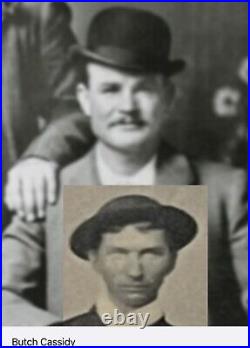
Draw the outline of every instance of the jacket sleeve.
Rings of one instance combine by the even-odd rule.
[[[230,248],[232,256],[233,265],[241,292],[241,300],[243,307],[247,313],[248,305],[248,211],[247,188],[247,176],[244,170],[238,170],[233,173],[231,182],[228,188],[228,198],[226,202],[228,215],[228,221],[230,234],[229,237]]]
[[[30,156],[42,157],[56,162],[63,166],[76,159],[86,151],[93,142],[93,137],[87,120],[80,110],[75,96],[76,86],[80,80],[82,72],[71,54],[71,47],[76,44],[76,39],[70,27],[71,15],[70,11],[67,5],[63,3],[58,3],[48,2],[40,4],[40,10],[36,15],[36,25],[34,25],[35,31],[40,43],[38,61],[39,59],[39,74],[36,79],[41,83],[37,90],[35,106],[39,107],[35,112],[37,117],[42,115],[47,121],[47,126],[43,133],[36,139],[32,143],[24,155],[25,157]]]
[[[4,233],[2,249],[3,251],[2,287],[3,303],[3,325],[8,326],[41,326],[51,324],[59,320],[54,315],[46,310],[45,299],[46,290],[45,269],[45,236],[43,224],[39,223],[26,223],[16,218]]]

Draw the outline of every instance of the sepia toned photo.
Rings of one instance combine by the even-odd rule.
[[[167,206],[178,215],[179,208],[195,228],[187,229],[193,237],[172,249],[170,234],[162,244],[171,256],[169,272],[164,268],[156,288],[144,292],[144,288],[152,283],[142,282],[135,290],[133,282],[123,285],[140,294],[147,299],[135,306],[141,309],[159,298],[161,315],[154,318],[169,326],[199,325],[237,327],[248,326],[248,250],[247,153],[248,131],[247,123],[248,107],[248,3],[210,2],[114,2],[2,2],[2,183],[3,195],[2,268],[3,326],[51,326],[72,325],[71,320],[96,308],[104,270],[98,273],[99,249],[103,250],[103,242],[119,240],[126,230],[134,238],[123,239],[126,243],[138,238],[151,236],[151,228],[158,231],[159,243],[169,226],[157,225],[158,218],[149,219],[151,213],[145,215],[149,226],[137,226],[128,231],[126,221],[107,227],[102,239],[79,257],[77,240],[72,246],[70,241],[76,228],[92,217],[98,220],[99,212],[116,199],[129,195],[142,195],[152,208],[161,211]],[[132,206],[135,213],[144,199],[143,197],[125,203]],[[124,300],[123,295],[118,309],[122,309]],[[110,302],[116,302],[119,290]],[[160,259],[166,254],[159,248]],[[134,245],[127,245],[130,252]]]
[[[65,231],[64,284],[63,296],[65,321],[61,325],[72,326],[85,326],[124,325],[144,328],[148,326],[204,326],[208,324],[207,298],[207,188],[203,186],[192,186],[120,187],[88,187],[66,186],[64,190],[64,223]]]

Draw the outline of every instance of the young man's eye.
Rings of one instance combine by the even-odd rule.
[[[145,250],[142,254],[145,256],[161,256],[165,254],[163,250],[159,249],[155,249],[157,250]]]
[[[112,255],[126,255],[127,253],[127,251],[123,249],[119,248],[113,250],[109,250],[109,254]]]

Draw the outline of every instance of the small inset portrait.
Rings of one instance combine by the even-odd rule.
[[[136,326],[142,328],[149,326],[207,325],[207,208],[206,203],[207,191],[204,186],[112,187],[85,187],[67,186],[64,190],[64,217],[65,239],[64,276],[64,326]]]

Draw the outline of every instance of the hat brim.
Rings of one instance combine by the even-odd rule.
[[[154,66],[149,64],[141,64],[129,59],[121,53],[119,54],[113,54],[110,52],[109,56],[102,55],[81,46],[75,45],[74,47],[73,45],[71,53],[75,56],[81,57],[88,62],[95,62],[99,64],[115,68],[116,69],[138,73],[162,73],[167,76],[172,76],[184,70],[186,66],[186,62],[182,59],[170,60],[167,61],[163,64]]]
[[[152,208],[134,209],[124,209],[111,214],[100,214],[98,213],[84,222],[76,228],[71,237],[70,242],[71,249],[75,255],[83,259],[88,260],[88,254],[90,250],[95,250],[99,245],[100,238],[102,234],[112,230],[112,227],[117,226],[124,226],[141,222],[151,222],[155,228],[163,229],[166,233],[167,238],[171,246],[175,250],[179,250],[191,242],[197,233],[197,226],[196,222],[189,214],[182,210],[171,206],[162,206],[153,211]]]

